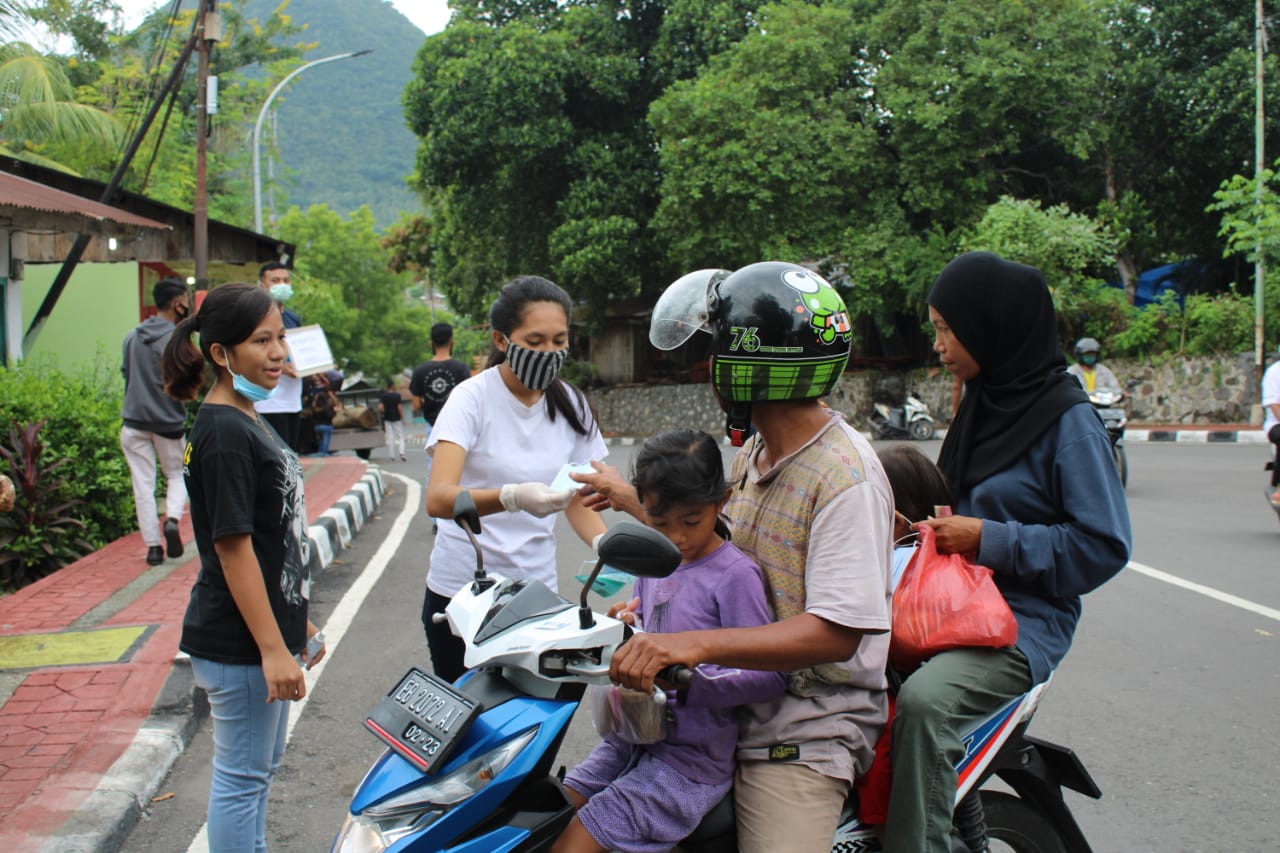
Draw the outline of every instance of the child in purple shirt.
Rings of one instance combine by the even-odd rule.
[[[553,853],[648,853],[668,850],[692,832],[706,814],[728,793],[732,783],[738,727],[737,706],[777,698],[787,686],[784,673],[748,671],[703,665],[695,670],[692,684],[669,700],[665,740],[640,746],[609,734],[564,781],[579,811],[553,847]],[[665,632],[764,625],[773,621],[760,568],[728,541],[730,532],[720,516],[728,495],[720,449],[711,435],[691,430],[670,430],[646,440],[637,455],[632,479],[649,525],[667,535],[681,551],[682,563],[668,579],[638,579],[633,601],[613,607],[610,614],[650,631]]]

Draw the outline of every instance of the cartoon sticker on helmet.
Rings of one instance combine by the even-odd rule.
[[[795,311],[811,313],[810,324],[821,342],[828,345],[834,343],[837,338],[847,341],[851,338],[852,325],[842,298],[831,284],[813,272],[801,269],[791,269],[783,273],[783,281],[797,293],[798,304]]]

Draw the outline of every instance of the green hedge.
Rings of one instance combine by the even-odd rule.
[[[130,476],[119,442],[123,385],[117,361],[100,352],[93,365],[73,374],[62,372],[47,361],[33,360],[11,369],[0,368],[0,443],[9,446],[9,429],[48,419],[40,435],[44,448],[41,464],[50,464],[59,459],[72,460],[59,472],[65,483],[50,501],[80,501],[71,514],[83,521],[82,537],[96,549],[136,528]]]

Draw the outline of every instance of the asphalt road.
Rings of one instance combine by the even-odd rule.
[[[1072,747],[1104,792],[1101,802],[1069,793],[1069,803],[1096,851],[1259,851],[1280,849],[1274,775],[1280,760],[1276,708],[1279,697],[1280,580],[1273,549],[1280,545],[1280,526],[1263,497],[1265,448],[1257,445],[1130,445],[1130,508],[1135,531],[1134,562],[1209,590],[1187,588],[1132,568],[1087,598],[1074,649],[1058,672],[1032,727],[1032,734]],[[271,797],[267,843],[278,851],[325,851],[342,821],[350,793],[382,748],[360,725],[364,715],[410,665],[428,665],[419,616],[432,524],[414,512],[407,533],[357,613],[301,714]],[[196,836],[204,821],[211,757],[210,727],[206,724],[176,765],[163,791],[175,795],[156,803],[124,845],[126,852],[204,850]],[[316,621],[323,625],[386,539],[405,506],[406,485],[390,477],[391,490],[378,515],[313,589]],[[560,588],[568,594],[587,550],[562,523]],[[560,758],[571,765],[587,753],[596,739],[584,710],[575,721]],[[380,461],[385,470],[415,478],[421,476],[421,452],[408,463]],[[613,447],[610,460],[626,469],[632,448]],[[936,441],[921,448],[936,455]]]

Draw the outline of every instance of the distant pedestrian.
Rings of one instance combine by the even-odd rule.
[[[178,558],[185,552],[178,527],[187,498],[183,475],[183,443],[186,414],[186,405],[164,394],[161,366],[162,356],[176,323],[190,314],[190,297],[186,286],[175,278],[165,278],[152,287],[157,312],[128,333],[123,341],[121,369],[125,384],[120,443],[130,469],[137,522],[147,549],[146,563],[153,566],[161,564],[165,557],[161,535],[162,529],[155,496],[157,458],[166,482],[164,540],[169,558]]]
[[[402,461],[406,459],[405,434],[401,409],[402,399],[396,387],[396,380],[390,379],[385,386],[385,392],[380,399],[387,448],[389,458],[395,458],[398,449],[399,457]]]
[[[317,451],[314,456],[329,456],[333,429],[333,422],[336,412],[344,407],[333,391],[326,376],[322,374],[315,374],[312,378],[312,385],[310,401],[310,410],[312,423],[317,443]]]
[[[294,368],[286,347],[286,358],[282,373],[274,394],[268,399],[256,404],[255,409],[262,414],[295,453],[299,451],[303,382]],[[285,329],[297,328],[303,324],[299,315],[284,305],[292,298],[291,271],[284,262],[274,261],[263,264],[259,271],[259,286],[268,291],[280,309]]]
[[[452,358],[453,344],[453,328],[448,322],[438,322],[431,329],[432,358],[416,367],[412,374],[409,387],[413,400],[415,411],[421,410],[425,423],[424,447],[428,446],[432,428],[452,390],[471,375],[469,368],[462,362]],[[429,452],[426,456],[425,482],[429,482],[432,462],[432,457]]]
[[[1273,506],[1280,508],[1280,360],[1265,370],[1262,383],[1262,403],[1264,411],[1264,420],[1263,431],[1277,449],[1276,463],[1273,467],[1270,500]]]
[[[287,352],[280,309],[262,288],[236,283],[211,289],[197,314],[180,322],[163,358],[166,390],[177,399],[194,399],[201,387],[209,364],[216,378],[197,414],[186,449],[186,475],[200,568],[183,620],[179,648],[190,656],[195,683],[207,692],[213,719],[213,769],[208,808],[208,849],[213,853],[265,852],[265,829],[269,787],[285,752],[289,701],[303,699],[307,688],[302,665],[312,666],[326,654],[323,642],[307,647],[317,630],[308,618],[310,548],[299,458],[255,410],[254,403],[270,397],[282,375]],[[198,351],[190,336],[199,333]]]

